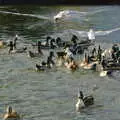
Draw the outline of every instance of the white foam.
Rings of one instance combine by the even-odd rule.
[[[80,31],[72,29],[67,29],[69,30],[65,30],[61,33],[57,33],[53,34],[52,38],[53,37],[57,38],[55,37],[62,37],[60,38],[66,41],[69,41],[72,37],[72,35],[76,35],[78,37],[79,41],[83,39],[80,38],[87,38],[88,36],[88,31]],[[90,36],[94,38],[95,37],[100,36],[104,36],[112,33],[113,32],[119,31],[120,30],[119,26],[118,28],[110,29],[111,30],[99,31],[95,31],[94,29],[94,36]]]

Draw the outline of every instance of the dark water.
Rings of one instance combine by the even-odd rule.
[[[120,120],[120,105],[119,107],[120,99],[120,85],[119,72],[114,73],[112,77],[100,77],[98,73],[91,71],[87,71],[80,69],[74,72],[69,71],[64,68],[57,68],[51,71],[43,72],[36,72],[34,67],[36,63],[40,63],[41,60],[47,58],[38,58],[32,59],[28,58],[27,54],[18,54],[8,55],[7,52],[8,48],[0,49],[0,107],[0,113],[3,113],[7,105],[11,105],[22,115],[24,120],[102,120]],[[120,28],[120,17],[119,13],[120,9],[120,6],[48,6],[50,7],[44,6],[0,6],[0,39],[5,41],[13,38],[16,33],[20,36],[21,40],[18,41],[18,47],[23,45],[23,44],[27,45],[30,50],[31,48],[30,43],[34,43],[38,40],[44,41],[46,36],[47,35],[58,36],[56,35],[62,36],[65,40],[69,39],[70,35],[69,30],[88,31],[91,27],[96,31],[104,31],[105,35],[99,36],[96,37],[96,43],[100,44],[104,47],[109,47],[113,43],[120,43],[120,30],[113,31]],[[93,94],[95,98],[95,105],[87,109],[81,113],[77,113],[75,110],[75,104],[77,100],[77,96],[78,88],[82,89],[86,94]],[[79,17],[79,16],[73,19],[56,24],[53,20],[53,16],[57,14],[60,10],[76,10],[82,12],[86,12],[86,15]],[[94,86],[97,86],[97,90],[93,91]],[[109,34],[106,33],[111,31],[111,33]],[[47,54],[49,52],[43,51]]]

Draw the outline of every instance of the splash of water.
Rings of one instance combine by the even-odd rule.
[[[95,36],[104,36],[109,34],[113,32],[119,31],[120,29],[120,27],[119,27],[117,28],[116,28],[104,31],[94,31]],[[82,37],[86,37],[88,35],[88,31],[80,31],[72,30],[73,29],[69,30],[70,32],[77,35]]]
[[[77,17],[75,18],[80,17],[78,18],[83,17],[87,15],[90,15],[98,13],[104,11],[104,9],[100,10],[102,9],[91,12],[83,12],[77,11],[67,10],[59,12],[55,17],[54,15],[54,20],[56,17],[60,17],[67,16],[69,18],[73,18]],[[51,18],[49,17],[44,16],[40,15],[28,14],[13,12],[5,11],[0,11],[1,14],[8,14],[20,16],[34,17],[35,18],[47,20],[51,20]]]
[[[83,12],[71,10],[67,10],[61,11],[56,15],[55,14],[54,19],[71,19],[69,18],[73,19],[71,18],[77,18],[84,17],[88,15],[93,15],[97,13],[99,13],[105,11],[104,9],[102,9],[98,10],[89,12]]]
[[[72,29],[67,29],[69,30],[65,30],[61,33],[57,33],[53,34],[53,37],[61,37],[63,40],[68,41],[72,38],[72,35],[76,35],[80,41],[82,37],[83,38],[89,37],[88,36],[89,31],[79,31]],[[104,36],[112,33],[120,30],[120,27],[112,29],[109,30],[99,31],[93,31],[95,36],[93,37],[100,36]]]

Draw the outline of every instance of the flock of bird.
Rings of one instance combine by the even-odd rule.
[[[112,74],[112,72],[116,70],[120,70],[120,53],[119,48],[117,44],[114,44],[111,49],[107,49],[103,50],[100,45],[99,45],[98,49],[93,46],[94,45],[95,36],[94,35],[94,31],[92,30],[90,30],[87,39],[80,42],[78,42],[79,40],[76,35],[73,35],[70,41],[67,41],[67,42],[58,37],[56,39],[49,36],[47,36],[46,41],[42,43],[43,42],[39,41],[35,44],[30,44],[34,47],[37,47],[37,51],[35,52],[28,50],[27,47],[25,47],[17,49],[17,41],[19,40],[19,36],[17,34],[14,39],[8,42],[0,41],[0,47],[6,46],[9,48],[8,53],[9,55],[14,54],[27,53],[29,57],[33,58],[36,57],[40,57],[44,56],[44,54],[43,50],[45,49],[49,49],[51,50],[48,57],[47,56],[47,61],[42,61],[41,64],[36,64],[35,67],[37,71],[44,71],[48,69],[53,69],[51,68],[62,66],[69,70],[74,71],[78,69],[79,68],[87,69],[97,71],[99,71],[101,76]],[[78,101],[76,105],[76,110],[79,111],[84,108],[94,104],[94,100],[93,96],[84,96],[82,91],[80,91],[78,95]],[[16,111],[12,111],[12,107],[10,105],[7,109],[7,112],[4,117],[5,120],[10,117],[10,118],[15,117],[19,118],[19,116]],[[79,53],[80,55],[84,54],[84,57],[82,61],[80,60],[75,60],[74,56],[78,55]],[[92,46],[94,47],[92,47],[91,51],[88,50],[89,46],[93,45]],[[55,53],[54,49],[58,49],[56,53]],[[57,59],[55,59],[53,61],[53,57]],[[86,49],[87,53],[85,51]]]
[[[64,67],[69,70],[74,71],[80,68],[89,70],[93,70],[99,72],[101,77],[102,76],[111,75],[113,71],[120,70],[120,53],[119,46],[116,44],[113,45],[112,48],[103,50],[99,44],[98,48],[97,49],[94,45],[95,37],[94,31],[91,28],[90,30],[87,35],[88,35],[87,39],[79,42],[79,38],[75,35],[73,33],[71,40],[69,41],[65,41],[60,38],[61,37],[54,38],[50,36],[47,36],[45,42],[38,41],[36,44],[30,44],[34,47],[37,47],[37,51],[35,52],[32,51],[27,48],[28,47],[23,47],[18,49],[16,44],[19,39],[19,37],[17,34],[14,39],[8,42],[2,41],[0,41],[0,47],[3,48],[3,46],[7,46],[9,48],[8,53],[9,55],[14,54],[23,53],[27,53],[29,57],[33,58],[36,57],[41,57],[45,55],[44,50],[51,50],[48,56],[47,55],[47,60],[43,60],[41,63],[41,64],[36,63],[35,67],[37,71],[45,71],[49,69],[49,70],[55,67]],[[84,96],[82,91],[79,91],[78,96],[78,100],[76,104],[76,109],[77,111],[81,111],[81,109],[85,108],[94,104],[94,99],[92,95],[86,96]],[[6,120],[9,118],[14,118],[18,120],[20,119],[20,115],[14,110],[13,110],[11,106],[9,106],[4,116],[3,115],[4,120]],[[75,57],[77,55],[83,55],[84,53],[84,57],[83,60],[76,60]],[[90,48],[88,47],[93,46],[91,50],[88,49]],[[54,18],[57,20],[58,20],[56,17]],[[53,51],[56,50],[57,48],[57,51]]]

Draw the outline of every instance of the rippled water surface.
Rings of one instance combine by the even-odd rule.
[[[46,59],[46,56],[48,55],[48,51],[43,51],[46,55],[45,57],[41,58],[34,58],[32,59],[27,56],[27,53],[20,54],[16,54],[8,55],[8,48],[3,48],[5,49],[0,49],[0,107],[0,111],[1,115],[4,112],[7,105],[11,105],[22,115],[24,120],[102,120],[120,120],[120,77],[119,72],[115,72],[112,77],[100,77],[98,73],[91,71],[87,71],[80,69],[74,72],[69,71],[64,68],[56,68],[50,71],[42,72],[35,72],[35,64],[40,62],[42,59]],[[50,7],[44,6],[0,6],[0,39],[6,41],[12,39],[15,34],[19,35],[21,39],[17,43],[18,48],[24,44],[30,49],[31,49],[30,43],[34,43],[38,40],[44,41],[47,35],[51,35],[55,36],[57,35],[62,36],[65,40],[69,38],[71,34],[68,32],[69,30],[82,31],[88,31],[91,27],[96,31],[104,31],[105,35],[99,36],[96,37],[96,43],[100,43],[102,47],[111,47],[111,43],[120,43],[120,16],[119,12],[120,10],[120,6],[48,6]],[[78,88],[82,89],[86,95],[87,95],[92,93],[95,99],[95,104],[91,107],[80,113],[75,112],[75,104],[77,100],[77,96]],[[68,21],[63,21],[60,23],[55,23],[52,17],[62,10],[75,10],[81,12],[86,12],[85,16],[79,17],[79,15],[75,18]],[[97,89],[93,91],[93,88],[97,85]],[[106,33],[111,31],[111,33],[109,34]]]

